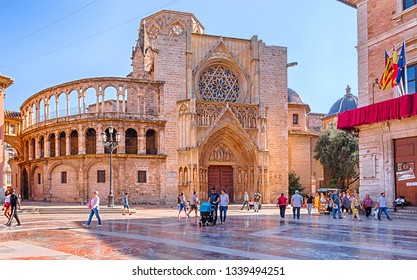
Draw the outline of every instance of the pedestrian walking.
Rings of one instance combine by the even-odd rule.
[[[178,204],[179,202],[178,210],[179,208],[178,217],[179,222],[180,220],[180,215],[183,210],[187,220],[189,217],[189,216],[187,212],[186,205],[187,201],[186,200],[183,192],[182,191],[178,197]]]
[[[244,193],[243,202],[243,204],[241,210],[243,210],[246,204],[247,207],[247,211],[249,211],[250,207],[249,203],[250,199],[248,194],[246,190]]]
[[[336,212],[337,214],[339,219],[343,218],[342,217],[341,208],[340,204],[339,191],[338,190],[334,190],[330,197],[331,202],[332,206],[332,213],[333,219],[337,219],[336,216]]]
[[[6,224],[7,226],[11,226],[13,219],[15,219],[17,223],[17,226],[21,226],[21,224],[20,220],[18,216],[17,210],[20,210],[21,206],[19,198],[15,193],[15,192],[14,188],[11,192],[10,197],[10,216],[8,221]]]
[[[216,224],[217,220],[217,216],[218,206],[220,200],[220,196],[216,191],[215,187],[212,187],[211,192],[209,195],[208,202],[210,202],[212,205],[214,209],[214,211],[213,216],[214,214],[213,224]]]
[[[229,197],[227,193],[226,195],[225,189],[222,189],[221,191],[219,204],[220,206],[220,220],[221,224],[224,224],[226,220],[227,211],[229,202]]]
[[[351,202],[350,199],[345,192],[343,192],[341,198],[341,210],[342,216],[343,218],[347,218],[349,216],[350,206]]]
[[[392,219],[389,215],[388,211],[388,207],[387,200],[385,196],[385,193],[381,193],[381,195],[378,199],[376,209],[378,209],[377,219],[381,221],[381,213],[384,212],[388,220],[392,220]]]
[[[93,216],[95,215],[97,219],[98,223],[97,227],[101,227],[102,223],[101,218],[99,212],[99,208],[100,200],[98,195],[99,193],[98,191],[95,191],[92,193],[92,197],[87,204],[87,206],[90,210],[90,211],[89,217],[87,223],[83,224],[84,227],[89,227],[91,223]]]
[[[355,193],[352,197],[351,201],[352,219],[353,221],[356,218],[358,218],[359,221],[363,221],[362,220],[359,215],[359,210],[361,206],[360,203],[359,197],[357,193]]]
[[[129,193],[128,195],[127,191],[123,197],[123,206],[122,215],[125,215],[125,210],[127,210],[129,215],[132,215],[131,212],[128,199]]]
[[[4,210],[4,215],[7,219],[7,222],[10,218],[10,202],[11,190],[7,189],[5,192],[4,204],[2,210],[3,212]]]
[[[279,207],[280,213],[280,215],[281,219],[285,219],[285,214],[286,208],[288,203],[284,193],[281,193],[281,195],[277,200],[277,207]]]
[[[260,190],[257,190],[254,195],[254,212],[259,212],[261,200],[262,195],[261,194],[259,191]]]
[[[311,193],[308,193],[306,200],[306,202],[308,214],[311,214],[314,198]]]
[[[190,217],[190,214],[193,210],[195,213],[195,217],[197,217],[197,211],[198,199],[196,195],[196,191],[193,191],[193,192],[190,199],[190,208],[188,213],[187,216]]]
[[[296,190],[294,195],[291,198],[291,204],[293,208],[293,218],[294,220],[297,216],[297,219],[300,219],[300,212],[303,201],[303,199],[301,195],[299,195],[299,191],[297,190]]]
[[[372,209],[374,205],[374,203],[372,199],[371,199],[369,194],[366,194],[366,195],[362,203],[362,205],[365,211],[366,218],[369,218],[370,214],[371,216]]]

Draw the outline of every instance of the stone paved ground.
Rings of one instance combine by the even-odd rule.
[[[285,221],[279,218],[277,209],[263,209],[258,213],[236,210],[229,210],[226,223],[222,225],[199,227],[198,218],[182,219],[178,222],[176,209],[139,207],[134,215],[124,216],[117,212],[102,212],[103,226],[98,229],[94,218],[90,228],[81,227],[88,215],[88,209],[79,213],[57,214],[58,215],[21,213],[22,227],[0,225],[0,260],[67,260],[71,259],[90,260],[243,260],[400,260],[417,260],[417,223],[405,220],[387,221],[384,216],[382,222],[372,218],[365,219],[361,222],[349,219],[335,220],[327,215],[311,214],[302,213],[301,220],[293,219],[288,210]]]

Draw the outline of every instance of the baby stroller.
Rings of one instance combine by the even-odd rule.
[[[211,203],[207,202],[205,202],[200,205],[200,219],[199,224],[200,228],[202,225],[205,226],[211,224],[214,226],[216,223],[216,211],[214,211],[214,207]]]

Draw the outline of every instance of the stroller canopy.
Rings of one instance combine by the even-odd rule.
[[[207,202],[203,202],[200,206],[200,212],[210,212],[211,210],[211,203]]]

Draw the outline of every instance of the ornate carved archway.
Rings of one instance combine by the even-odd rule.
[[[229,108],[228,108],[215,123],[210,131],[206,135],[200,145],[199,154],[200,178],[200,191],[206,194],[211,186],[209,186],[209,171],[212,169],[216,172],[224,172],[219,170],[222,166],[226,167],[224,173],[228,172],[227,167],[233,168],[233,176],[231,181],[226,177],[223,179],[224,183],[220,186],[215,186],[219,192],[221,187],[225,187],[229,191],[229,195],[232,201],[239,202],[243,199],[243,194],[245,190],[253,194],[256,189],[258,177],[258,149],[257,147],[238,121]],[[230,181],[233,185],[229,187]],[[218,168],[210,168],[214,166]]]

